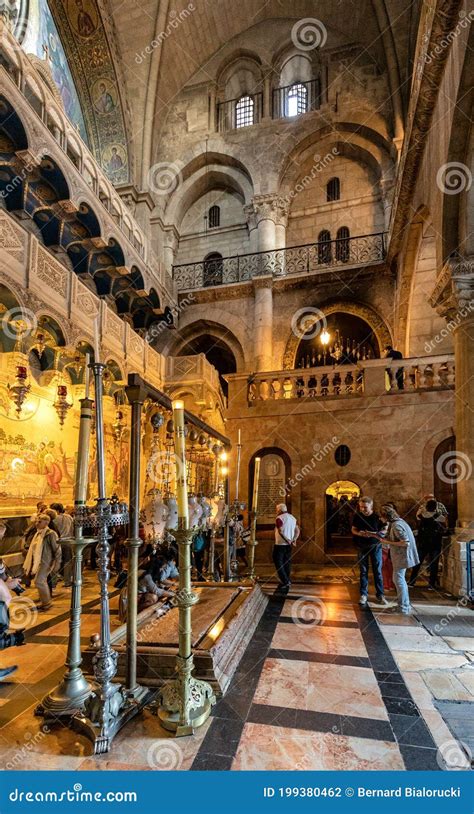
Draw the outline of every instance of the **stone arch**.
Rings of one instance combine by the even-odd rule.
[[[381,348],[388,344],[392,344],[391,332],[385,322],[375,309],[369,306],[359,303],[350,302],[343,300],[339,300],[320,305],[315,310],[316,312],[312,316],[308,308],[308,315],[305,321],[308,329],[320,319],[319,313],[321,312],[327,315],[337,312],[342,312],[356,316],[366,321],[373,331]],[[282,368],[286,370],[294,369],[295,360],[297,351],[301,338],[292,332],[287,342],[283,357]]]
[[[179,186],[171,198],[166,209],[166,221],[179,230],[183,219],[187,211],[205,194],[214,190],[223,190],[236,196],[243,205],[250,202],[253,192],[253,188],[247,176],[240,169],[233,167],[224,167],[220,165],[211,164],[197,170]]]
[[[422,452],[422,460],[421,479],[422,477],[421,490],[422,494],[431,494],[434,490],[433,463],[434,453],[440,443],[455,435],[455,431],[453,426],[449,426],[437,432],[426,442]]]
[[[447,352],[451,350],[449,339],[437,345],[433,345],[434,339],[444,326],[445,322],[430,305],[429,299],[433,291],[440,266],[438,255],[439,242],[431,220],[430,212],[426,206],[421,206],[409,225],[403,264],[400,275],[397,298],[397,332],[395,341],[404,352],[404,356],[422,356],[427,354]]]
[[[173,338],[161,351],[166,355],[174,356],[178,355],[183,348],[201,335],[210,335],[226,344],[234,356],[238,372],[246,369],[244,352],[240,340],[226,326],[212,321],[199,319],[199,320],[179,329],[179,335]]]

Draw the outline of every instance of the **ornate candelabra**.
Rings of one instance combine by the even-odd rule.
[[[94,754],[107,753],[112,739],[125,723],[139,711],[143,705],[141,698],[139,703],[134,695],[127,692],[125,688],[113,682],[116,673],[118,653],[111,647],[110,614],[108,587],[110,577],[109,566],[109,530],[116,526],[128,524],[128,511],[125,504],[108,500],[105,494],[105,470],[103,404],[103,375],[105,367],[103,363],[95,361],[93,365],[95,392],[98,495],[94,509],[82,506],[78,513],[82,527],[93,527],[98,543],[97,548],[99,564],[98,573],[100,588],[100,644],[93,658],[94,683],[81,711],[74,715],[71,722],[73,728],[89,737],[94,746]]]
[[[173,414],[175,439],[176,487],[178,502],[178,529],[172,532],[179,546],[179,589],[176,596],[179,615],[179,634],[178,653],[176,666],[177,678],[167,683],[161,691],[157,713],[164,727],[179,736],[190,735],[207,720],[215,700],[213,690],[208,683],[197,679],[192,675],[194,666],[192,648],[191,608],[199,600],[191,587],[191,547],[194,530],[189,528],[186,470],[184,413],[184,404],[177,400],[173,404]]]

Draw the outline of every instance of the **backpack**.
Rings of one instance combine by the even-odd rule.
[[[206,545],[206,540],[204,536],[200,531],[193,537],[192,548],[193,552],[199,553],[205,549]]]

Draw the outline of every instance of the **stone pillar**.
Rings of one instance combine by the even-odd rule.
[[[254,280],[254,290],[255,294],[254,309],[254,345],[255,349],[254,358],[254,367],[256,372],[272,370],[273,364],[273,304],[272,281],[272,277],[262,277]]]
[[[211,85],[209,89],[209,121],[208,126],[209,132],[213,133],[218,130],[217,107],[217,90],[215,85]]]
[[[464,595],[466,591],[466,542],[474,539],[474,329],[474,255],[464,258],[454,258],[446,262],[430,301],[437,310],[453,327],[455,359],[455,426],[456,448],[451,457],[444,461],[438,474],[441,478],[448,477],[456,481],[458,510],[457,527],[445,556],[445,566],[443,576],[443,587],[455,595]]]
[[[163,236],[163,260],[166,271],[171,274],[173,265],[175,260],[175,254],[178,247],[179,239],[177,234],[174,228],[170,229],[165,229]]]
[[[263,114],[262,112],[263,119],[270,119],[272,116],[272,100],[271,77],[270,73],[264,77],[263,92]]]

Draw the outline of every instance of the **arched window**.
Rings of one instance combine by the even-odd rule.
[[[343,226],[338,229],[336,238],[336,249],[335,251],[337,260],[344,263],[348,262],[350,254],[350,232],[348,227]]]
[[[215,252],[210,254],[204,259],[203,270],[203,286],[206,287],[223,284],[223,256],[219,253]]]
[[[213,205],[209,210],[208,216],[209,224],[209,228],[216,228],[220,226],[220,207],[217,205]]]
[[[331,236],[329,230],[324,230],[319,233],[318,240],[318,264],[326,264],[331,262],[332,253],[331,242]]]
[[[335,460],[338,466],[346,466],[350,462],[351,456],[351,452],[348,446],[343,444],[338,446],[334,454]]]
[[[286,107],[286,116],[291,117],[299,115],[306,112],[308,107],[308,92],[306,86],[301,83],[296,83],[289,87],[287,92]]]
[[[336,201],[340,199],[340,182],[339,178],[335,177],[331,178],[327,184],[327,202]]]
[[[238,128],[249,126],[254,124],[254,101],[252,97],[248,95],[244,95],[237,101],[235,109],[235,127]]]

